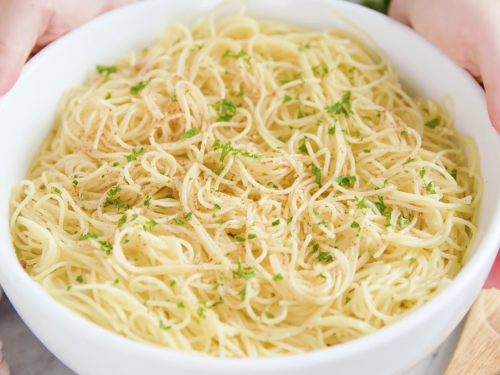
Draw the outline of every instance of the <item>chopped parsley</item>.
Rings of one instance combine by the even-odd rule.
[[[371,150],[367,149],[364,149],[363,152],[368,154],[371,153]]]
[[[340,175],[336,180],[339,184],[340,186],[351,187],[357,180],[355,176],[348,176]]]
[[[218,204],[214,204],[214,209],[219,210],[221,210],[221,208]]]
[[[277,274],[275,275],[274,275],[273,279],[274,281],[283,280],[283,276],[281,274]]]
[[[304,142],[300,145],[299,150],[300,151],[303,153],[309,154],[308,151],[305,141],[302,141]]]
[[[83,284],[83,279],[82,275],[79,275],[76,279],[77,282],[81,284],[82,282]]]
[[[222,58],[231,57],[237,59],[246,55],[248,55],[248,53],[244,50],[243,49],[239,52],[236,54],[231,55],[231,50],[229,49],[227,49],[222,56]]]
[[[157,221],[156,223],[152,218],[150,220],[145,222],[149,227],[150,231],[152,231],[156,225],[158,225]]]
[[[402,165],[405,165],[412,162],[416,160],[415,158],[410,159],[409,157]]]
[[[245,239],[239,236],[237,236],[235,237],[236,241],[241,242],[245,242]]]
[[[287,223],[290,223],[292,221],[293,217],[290,217],[285,219]]]
[[[257,236],[254,234],[249,234],[248,237],[249,241],[251,239],[255,239]]]
[[[172,280],[170,283],[170,287],[172,287],[176,285],[177,284],[176,280]]]
[[[336,127],[336,125],[332,126],[334,127],[328,129],[328,134],[331,135],[335,135]]]
[[[185,220],[188,221],[189,221],[192,215],[192,212],[188,212],[184,217]]]
[[[130,155],[124,155],[125,159],[126,157],[127,162],[130,162],[136,160],[138,156],[142,155],[145,151],[144,148],[141,148],[138,153],[134,147],[132,150],[132,154]]]
[[[218,113],[217,123],[218,122],[227,122],[231,120],[235,115],[237,110],[237,105],[232,101],[234,100],[221,99],[223,100],[218,101],[215,106]]]
[[[367,202],[366,198],[364,197],[357,203],[356,207],[359,209],[361,209],[365,207],[368,208],[370,208],[370,206]]]
[[[118,220],[118,228],[122,228],[120,227],[122,226],[126,223],[127,217],[128,216],[124,215]]]
[[[160,320],[159,323],[159,328],[163,330],[167,330],[171,328],[171,326],[165,326],[162,320]]]
[[[312,69],[313,73],[318,75],[322,73],[321,79],[322,78],[328,73],[328,69],[326,66],[322,65],[316,65],[318,66],[313,66]]]
[[[270,182],[266,185],[271,188],[278,189],[278,186],[273,183],[274,182]]]
[[[233,271],[233,277],[234,279],[238,279],[242,278],[249,279],[256,277],[256,274],[252,267],[243,267],[241,263],[240,259],[238,259],[238,271],[236,272]]]
[[[436,194],[436,192],[433,188],[433,181],[431,181],[427,184],[426,189],[429,193],[430,191],[430,194]]]
[[[178,219],[173,219],[173,222],[177,225],[184,225],[184,222]]]
[[[313,252],[315,252],[319,250],[319,244],[317,243],[313,245]]]
[[[451,172],[451,175],[456,181],[457,177],[457,169],[453,169]]]
[[[55,193],[62,194],[62,191],[59,189],[55,187],[52,188],[52,189]]]
[[[328,221],[321,220],[323,221],[314,224],[313,227],[319,227],[320,225],[324,225],[325,227],[329,225],[331,223]]]
[[[283,103],[285,103],[292,100],[292,99],[287,93],[284,98]]]
[[[146,197],[146,200],[144,202],[144,206],[146,206],[146,207],[150,205],[151,198],[148,194]]]
[[[266,317],[270,319],[274,319],[275,317],[275,316],[267,311],[265,311],[265,313]]]
[[[106,79],[107,79],[109,75],[116,72],[117,71],[117,67],[115,66],[110,66],[98,65],[96,66],[96,70],[101,76],[104,72],[106,75]]]
[[[198,134],[199,134],[198,130],[194,127],[180,135],[179,138],[180,139],[190,138]]]
[[[276,138],[283,143],[286,143],[286,141],[281,135],[280,137]]]
[[[419,172],[420,178],[423,178],[426,172],[425,168],[422,168]]]
[[[311,164],[306,165],[306,168],[311,167],[312,172],[315,174],[315,181],[318,185],[319,189],[320,188],[322,187],[321,180],[321,169],[317,167],[314,163],[309,163]]]
[[[425,126],[431,128],[431,129],[435,129],[436,125],[437,125],[439,120],[438,118],[435,118],[425,123]]]
[[[148,82],[141,81],[136,85],[130,88],[130,94],[132,95],[136,95],[138,94],[147,86]]]
[[[350,297],[346,297],[346,303],[345,301],[346,304],[350,302],[349,301],[352,299]]]
[[[326,261],[324,262],[329,263],[333,262],[333,258],[329,252],[324,252],[320,251],[318,255],[315,259],[319,261],[317,262],[321,262]]]
[[[378,201],[380,202],[375,202],[374,204],[377,208],[381,215],[385,215],[389,213],[385,204],[384,203],[384,199],[382,196],[378,196]]]
[[[241,298],[241,301],[244,301],[245,300],[246,292],[246,285],[244,285],[242,289],[238,294]]]
[[[311,47],[310,43],[308,43],[303,46],[299,46],[298,49],[299,51],[303,51],[307,49],[310,49]]]
[[[280,219],[278,219],[272,222],[272,226],[276,226],[280,224]]]
[[[397,225],[402,229],[408,226],[410,223],[407,219],[402,216],[400,216],[397,221]]]
[[[107,100],[111,98],[111,94],[112,93],[108,92],[105,98],[105,100]]]
[[[224,164],[220,164],[222,165],[217,169],[213,170],[214,173],[217,174],[223,170],[224,170],[225,166]]]
[[[325,107],[325,108],[328,112],[329,113],[343,114],[347,117],[348,117],[350,113],[354,113],[351,110],[351,93],[350,91],[346,91],[343,96],[341,100],[333,105]]]
[[[98,234],[94,234],[94,233],[89,232],[87,233],[76,241],[82,241],[86,240],[90,238],[92,239],[96,239],[100,236]]]

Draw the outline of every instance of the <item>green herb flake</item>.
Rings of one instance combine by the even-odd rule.
[[[249,234],[248,237],[249,241],[251,239],[255,239],[257,236],[254,234]]]
[[[339,184],[340,186],[351,187],[357,180],[355,176],[348,176],[340,175],[336,180]]]
[[[99,235],[89,232],[87,233],[76,241],[82,241],[86,240],[90,238],[92,239],[96,239],[100,236]]]
[[[343,96],[341,100],[333,105],[325,107],[328,113],[343,114],[347,117],[348,117],[350,113],[353,113],[351,109],[351,93],[350,91],[346,91]]]
[[[97,73],[101,75],[104,73],[106,74],[106,80],[110,74],[117,72],[117,67],[115,66],[111,66],[97,65],[96,68]]]
[[[277,274],[275,275],[274,275],[273,279],[274,281],[283,280],[283,276],[281,274]]]
[[[431,181],[427,184],[426,189],[429,193],[430,191],[430,194],[436,194],[436,192],[433,188],[433,181]]]
[[[265,313],[266,317],[270,319],[274,319],[275,317],[275,316],[267,311],[265,311]]]
[[[174,224],[179,225],[184,225],[184,222],[178,219],[173,219]]]
[[[333,258],[329,252],[324,252],[320,251],[318,255],[315,259],[319,261],[317,262],[321,262],[325,261],[327,264],[333,262]]]
[[[118,228],[120,228],[126,223],[127,217],[128,216],[124,215],[118,220]]]
[[[453,169],[451,172],[451,176],[455,179],[456,182],[457,176],[457,169]]]
[[[434,130],[437,125],[439,121],[439,119],[437,118],[435,118],[429,121],[424,124],[425,126],[430,128]]]
[[[179,136],[179,139],[191,138],[196,135],[199,134],[198,130],[194,127],[189,130],[185,132]]]
[[[173,328],[170,326],[165,326],[162,320],[160,320],[159,323],[159,328],[163,330],[167,330]]]
[[[280,224],[280,219],[278,219],[272,222],[272,226],[276,226]]]
[[[415,158],[410,159],[409,157],[402,165],[405,165],[412,162],[416,160]]]
[[[235,115],[237,110],[237,106],[233,101],[233,100],[222,99],[216,103],[215,107],[218,113],[217,123],[218,122],[227,122],[231,120]]]
[[[246,285],[244,285],[242,289],[238,294],[241,298],[241,301],[244,301],[245,300],[246,292]]]
[[[81,284],[82,282],[83,284],[83,279],[82,275],[79,275],[76,279],[77,282]]]
[[[266,185],[269,187],[274,189],[278,189],[278,186],[273,183],[274,182],[270,182]]]
[[[144,154],[145,151],[144,148],[141,148],[138,153],[134,147],[132,150],[132,151],[131,155],[124,155],[125,159],[126,157],[127,162],[130,162],[136,160],[140,155]]]
[[[423,178],[426,172],[425,168],[422,168],[419,172],[420,178]]]
[[[364,149],[363,152],[368,154],[371,153],[371,150],[367,149]]]
[[[138,94],[147,86],[148,82],[141,81],[136,85],[130,88],[130,94],[132,95],[136,95]]]
[[[286,141],[281,135],[280,137],[276,138],[283,143],[286,143]]]

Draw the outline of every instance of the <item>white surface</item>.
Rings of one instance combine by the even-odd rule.
[[[496,169],[500,162],[500,143],[488,120],[483,90],[467,74],[412,31],[381,15],[349,3],[326,0],[259,0],[247,1],[251,15],[289,22],[313,29],[345,27],[331,12],[335,8],[365,28],[389,56],[402,79],[415,93],[436,99],[450,92],[455,99],[458,131],[474,135],[480,147],[485,190],[480,213],[480,227],[472,258],[450,286],[435,299],[407,318],[372,335],[340,345],[298,356],[253,360],[237,360],[197,357],[136,343],[105,331],[69,311],[40,290],[20,267],[11,244],[8,226],[8,198],[11,186],[22,179],[33,156],[50,129],[59,96],[64,89],[82,81],[88,69],[98,63],[107,63],[131,49],[145,46],[170,22],[190,23],[200,15],[205,15],[218,0],[200,0],[182,1],[167,0],[140,3],[110,13],[91,22],[55,42],[28,63],[19,82],[0,104],[0,123],[4,132],[0,142],[0,159],[4,160],[0,190],[0,283],[23,319],[43,343],[65,363],[80,375],[138,374],[163,375],[167,368],[170,375],[206,373],[207,369],[216,374],[262,375],[273,374],[301,375],[309,372],[319,375],[334,372],[344,375],[391,375],[404,373],[434,350],[462,319],[479,291],[493,262],[500,238],[500,218],[499,199],[500,177]]]

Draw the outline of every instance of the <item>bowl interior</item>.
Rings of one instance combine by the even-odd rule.
[[[97,64],[108,64],[129,51],[147,46],[170,23],[192,24],[199,16],[206,16],[220,0],[197,0],[186,2],[166,0],[145,2],[124,8],[94,20],[59,40],[40,53],[27,64],[20,79],[12,91],[4,97],[0,105],[0,122],[3,132],[0,142],[0,153],[2,176],[0,187],[0,282],[23,318],[33,327],[20,292],[31,296],[30,306],[38,306],[41,314],[56,314],[61,317],[58,323],[64,328],[77,322],[81,330],[87,330],[128,348],[152,348],[133,343],[108,333],[70,313],[40,290],[21,269],[14,252],[9,231],[9,197],[11,187],[25,177],[29,164],[51,128],[56,114],[60,95],[67,88],[81,83],[89,71]],[[379,342],[403,335],[406,329],[417,326],[445,307],[445,302],[459,295],[460,289],[472,278],[478,278],[473,287],[477,293],[493,260],[500,238],[500,231],[492,229],[500,225],[500,174],[496,172],[500,161],[500,144],[498,136],[490,125],[483,92],[476,82],[440,52],[410,30],[375,12],[342,1],[324,0],[244,0],[248,10],[247,14],[256,18],[286,22],[314,30],[333,28],[352,29],[334,13],[338,12],[365,30],[388,56],[406,89],[415,95],[439,100],[443,95],[451,94],[455,102],[456,127],[459,132],[473,136],[478,144],[481,158],[481,170],[484,181],[484,196],[481,204],[477,240],[473,245],[472,256],[464,269],[453,283],[440,296],[409,317],[369,337],[328,349],[325,361],[340,356],[346,350],[368,350]],[[289,358],[272,360],[292,368],[294,361]],[[459,311],[455,325],[466,311]],[[34,332],[43,336],[43,327]],[[249,364],[248,371],[258,369]]]

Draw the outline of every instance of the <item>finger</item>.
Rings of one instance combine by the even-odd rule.
[[[6,93],[14,84],[19,76],[23,66],[29,55],[37,39],[40,24],[41,12],[35,1],[19,0],[14,0],[6,3],[0,13],[0,96]]]
[[[495,262],[489,275],[484,286],[484,288],[493,288],[500,289],[500,251],[497,255]]]
[[[409,26],[411,24],[409,15],[410,7],[410,0],[392,0],[390,4],[389,11],[389,16],[394,19],[400,22]]]
[[[500,27],[492,23],[485,25],[481,35],[482,40],[479,46],[477,46],[479,59],[479,65],[486,93],[487,105],[491,123],[498,133],[500,133],[500,76],[498,73],[498,68],[500,65],[500,48],[497,47],[500,45]]]
[[[51,21],[44,33],[39,37],[34,50],[38,51],[62,35],[79,26],[98,15],[121,6],[134,2],[136,0],[85,0],[85,7],[79,1],[56,0]]]

